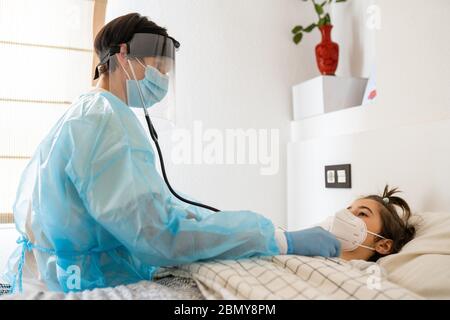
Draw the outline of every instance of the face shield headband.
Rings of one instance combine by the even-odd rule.
[[[159,34],[142,32],[143,33],[136,33],[130,41],[125,43],[128,57],[131,58],[158,57],[165,57],[174,61],[176,51],[180,48],[180,43],[172,37]],[[99,75],[100,75],[98,70],[99,66],[108,64],[112,56],[120,52],[120,44],[117,44],[100,53],[100,61],[95,70],[94,80],[98,79]]]

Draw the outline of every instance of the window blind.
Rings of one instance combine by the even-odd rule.
[[[94,0],[0,0],[0,173],[0,224],[12,222],[12,208],[21,174],[40,142],[68,108],[72,100],[82,93],[87,91],[91,87],[93,56],[93,15],[103,17],[100,13],[94,14],[94,8],[105,10],[106,0],[99,1],[100,7]],[[97,21],[96,25],[102,24]]]

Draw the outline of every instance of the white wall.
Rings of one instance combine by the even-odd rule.
[[[404,192],[400,195],[405,198],[414,212],[432,211],[437,212],[450,212],[450,192],[447,187],[450,176],[448,168],[450,161],[450,144],[442,142],[442,137],[450,136],[450,118],[443,120],[394,128],[387,130],[376,130],[318,139],[312,139],[291,144],[289,148],[289,181],[291,196],[288,224],[290,228],[304,227],[320,221],[340,209],[348,206],[356,198],[373,193],[380,194],[386,183],[399,187]],[[352,163],[352,189],[324,189],[324,165]]]
[[[333,30],[332,39],[339,44],[340,58],[338,68],[335,73],[341,76],[368,77],[375,63],[376,54],[375,37],[377,30],[374,23],[378,20],[374,17],[369,21],[367,20],[368,12],[372,12],[372,7],[376,2],[376,0],[350,0],[344,3],[340,3],[332,6],[331,11],[331,18],[334,26]],[[373,27],[368,28],[368,23]]]
[[[407,191],[404,196],[414,205],[416,210],[450,210],[446,202],[437,203],[438,196],[433,201],[433,194],[444,190],[432,190],[432,181],[438,183],[447,173],[445,163],[440,162],[434,168],[430,159],[431,168],[427,175],[414,175],[415,170],[423,170],[413,166],[417,163],[426,163],[424,156],[417,158],[414,144],[409,145],[410,162],[406,159],[403,165],[395,159],[405,151],[404,141],[397,136],[402,128],[414,135],[416,128],[429,123],[438,125],[445,119],[450,118],[450,83],[448,75],[450,71],[450,41],[448,41],[448,26],[445,17],[450,10],[450,1],[444,0],[428,1],[412,0],[379,0],[374,2],[381,9],[381,29],[376,32],[376,44],[377,85],[378,97],[373,105],[349,109],[300,122],[292,123],[292,137],[297,143],[291,145],[291,152],[304,162],[309,171],[302,176],[302,181],[291,181],[299,191],[293,190],[289,203],[289,225],[299,225],[301,214],[310,215],[307,220],[313,216],[312,207],[319,214],[332,214],[334,209],[343,205],[357,195],[382,191],[385,181]],[[349,190],[324,189],[323,164],[334,164],[351,162],[355,169],[353,180],[354,188]],[[361,155],[362,145],[355,142],[362,136],[380,136],[379,140],[371,139],[373,154],[368,148],[366,155]],[[445,155],[450,155],[450,146],[447,135],[438,140]],[[385,160],[387,156],[393,158],[392,164]],[[408,199],[408,194],[421,198]],[[383,154],[378,151],[389,150],[389,154]],[[289,176],[297,174],[288,171]],[[293,171],[297,170],[294,162]],[[388,138],[390,131],[393,137]],[[314,165],[310,161],[320,165]]]
[[[177,0],[125,1],[109,0],[106,19],[135,11],[148,16],[169,29],[169,33],[182,43],[177,62],[177,108],[185,115],[180,125],[188,129],[194,120],[201,120],[205,129],[214,128],[222,130],[229,128],[280,129],[280,140],[279,171],[277,175],[266,176],[260,175],[259,166],[251,165],[170,165],[170,140],[163,136],[162,144],[166,154],[168,173],[173,185],[179,190],[211,205],[230,210],[250,209],[264,214],[278,224],[284,225],[286,221],[286,146],[291,116],[291,86],[300,81],[303,70],[302,57],[305,53],[302,48],[293,44],[290,31],[294,25],[302,20],[302,10],[308,8],[308,15],[314,18],[314,11],[297,0],[230,0]]]

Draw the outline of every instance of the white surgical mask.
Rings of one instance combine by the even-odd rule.
[[[319,224],[321,227],[335,235],[338,240],[340,241],[343,251],[352,251],[360,247],[375,251],[373,247],[366,246],[362,244],[366,239],[368,233],[383,239],[387,239],[385,237],[367,230],[367,226],[363,220],[352,214],[352,212],[347,209],[343,209]]]

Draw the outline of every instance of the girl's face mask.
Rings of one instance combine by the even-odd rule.
[[[362,244],[367,239],[367,234],[371,234],[380,238],[385,239],[385,237],[367,230],[367,227],[364,221],[352,214],[352,212],[347,209],[343,209],[319,224],[321,227],[335,235],[341,243],[343,251],[352,251],[360,247],[375,251],[373,247],[366,246]]]

